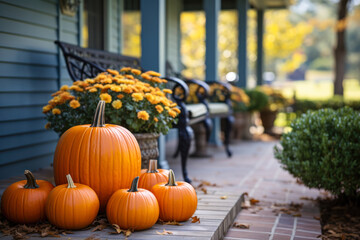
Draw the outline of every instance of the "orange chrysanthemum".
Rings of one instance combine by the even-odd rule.
[[[140,113],[139,111],[137,115],[138,119],[139,119],[147,121],[149,118],[149,114],[145,111],[140,111]]]
[[[80,105],[79,101],[75,100],[72,100],[72,102],[71,100],[69,104],[71,108],[75,109],[79,107],[80,107]]]
[[[106,103],[110,103],[112,100],[111,94],[110,96],[108,93],[103,93],[101,94],[100,95],[100,99],[106,102]]]
[[[143,95],[140,93],[134,93],[131,95],[133,99],[133,101],[137,102],[143,100]]]
[[[57,115],[61,114],[61,110],[57,108],[53,108],[55,109],[52,109],[52,114]]]
[[[164,108],[160,105],[156,105],[155,107],[156,109],[159,113],[163,112]]]
[[[116,100],[112,102],[112,104],[113,108],[118,109],[120,109],[122,106],[122,102],[120,100]]]

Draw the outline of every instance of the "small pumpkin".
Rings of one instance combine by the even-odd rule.
[[[86,185],[77,183],[75,185],[69,173],[66,177],[69,184],[58,185],[50,193],[46,205],[46,215],[50,223],[60,228],[67,229],[81,229],[86,227],[91,224],[97,215],[99,210],[100,203],[95,191]]]
[[[168,177],[169,171],[164,169],[157,169],[157,160],[150,160],[149,163],[149,168],[147,169],[143,169],[141,170],[141,174],[139,178],[139,187],[142,188],[146,189],[150,191],[153,186],[159,183],[168,181]]]
[[[169,179],[167,183],[160,183],[155,185],[151,190],[157,199],[160,207],[160,214],[159,218],[164,221],[178,221],[176,222],[186,221],[195,213],[197,206],[197,197],[195,189],[189,184],[185,182],[179,181],[176,182],[174,173],[171,169],[169,172]]]
[[[15,223],[24,224],[29,224],[38,222],[46,219],[45,212],[45,206],[46,200],[50,192],[54,187],[50,182],[43,180],[36,180],[33,175],[28,169],[24,173],[27,179],[11,184],[4,192],[1,199],[1,211],[4,216],[10,221]]]
[[[153,194],[149,191],[145,189],[138,188],[138,183],[139,177],[137,177],[133,180],[130,190],[122,189],[115,192],[111,197],[108,202],[106,213],[108,219],[111,224],[117,224],[120,228],[124,229],[141,230],[147,229],[151,227],[157,222],[159,215],[159,206],[157,200]]]
[[[109,124],[105,124],[105,101],[100,100],[96,109],[93,124],[75,126],[67,130],[61,137],[58,142],[54,156],[54,178],[57,185],[66,183],[66,174],[71,174],[75,182],[90,186],[97,194],[100,200],[101,207],[100,208],[101,212],[105,211],[107,202],[111,195],[117,190],[129,187],[134,177],[139,176],[141,168],[141,155],[138,143],[134,136],[127,129],[120,126]]]

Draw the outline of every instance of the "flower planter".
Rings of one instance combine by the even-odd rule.
[[[138,142],[140,148],[141,154],[141,168],[144,169],[148,167],[149,160],[152,159],[157,159],[159,155],[158,143],[158,139],[160,135],[161,134],[155,133],[135,133],[137,134],[133,134]]]
[[[276,118],[277,114],[277,111],[263,110],[261,111],[260,112],[260,116],[262,123],[262,124],[264,128],[264,133],[269,133],[269,134],[273,133],[272,130],[274,126],[274,122]]]

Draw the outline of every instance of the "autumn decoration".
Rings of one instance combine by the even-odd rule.
[[[180,110],[175,103],[169,97],[173,90],[165,88],[166,80],[160,78],[160,74],[153,71],[141,72],[140,70],[127,67],[118,70],[109,69],[105,72],[98,74],[95,78],[76,81],[71,86],[63,85],[59,91],[52,94],[53,98],[42,108],[48,122],[44,128],[53,130],[61,135],[69,128],[78,125],[90,123],[99,100],[104,100],[107,106],[105,118],[106,122],[122,126],[126,128],[133,133],[158,133],[167,134],[172,125],[176,123]]]
[[[45,212],[45,206],[46,200],[50,192],[54,187],[50,182],[43,180],[36,180],[33,175],[29,170],[25,170],[25,175],[27,179],[11,184],[4,192],[1,199],[1,213],[10,221],[14,223],[25,224],[36,223],[46,219]]]
[[[189,184],[185,182],[179,181],[175,181],[175,177],[174,173],[171,169],[169,172],[169,178],[167,183],[160,183],[155,185],[151,190],[156,197],[159,203],[160,209],[160,214],[159,218],[163,221],[176,221],[180,222],[182,221],[186,221],[193,215],[196,210],[197,206],[197,196],[194,188]]]
[[[157,222],[159,215],[159,207],[158,202],[154,195],[149,191],[145,189],[138,188],[139,177],[135,177],[133,181],[130,190],[122,189],[117,191],[113,194],[109,200],[106,211],[107,217],[111,224],[117,224],[121,229],[142,230],[147,229],[151,227]]]
[[[156,184],[163,182],[167,182],[168,181],[168,177],[169,171],[165,169],[157,169],[157,160],[150,160],[149,163],[149,168],[147,169],[143,169],[141,170],[141,174],[139,180],[139,187],[142,188],[146,189],[150,191],[152,187]]]
[[[100,100],[96,109],[93,124],[81,125],[72,127],[62,135],[57,145],[54,157],[54,173],[55,181],[57,185],[66,183],[65,175],[70,173],[75,182],[90,186],[97,194],[100,200],[100,212],[105,211],[107,202],[111,195],[117,190],[130,187],[133,177],[139,176],[141,168],[141,156],[139,146],[134,136],[125,128],[120,126],[109,124],[105,124],[104,119],[105,106],[106,101]]]
[[[68,183],[55,187],[49,194],[46,204],[46,216],[50,223],[60,228],[73,230],[85,228],[92,223],[98,214],[100,203],[95,191],[88,186],[78,183],[74,184],[73,180],[69,173],[66,177]]]

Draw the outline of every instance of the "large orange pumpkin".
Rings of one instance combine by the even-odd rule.
[[[150,160],[149,163],[149,168],[147,169],[143,169],[141,170],[141,174],[139,180],[139,187],[142,188],[146,189],[150,191],[151,189],[155,184],[168,181],[168,177],[169,171],[165,169],[157,169],[157,160]]]
[[[60,228],[67,229],[81,229],[86,227],[91,224],[97,215],[99,210],[100,203],[95,191],[88,186],[76,183],[75,185],[69,173],[66,177],[69,184],[59,185],[52,190],[49,195],[46,204],[46,215],[50,223]]]
[[[169,179],[168,183],[161,183],[154,185],[151,191],[157,199],[160,207],[160,214],[159,218],[164,221],[186,221],[195,213],[197,206],[197,196],[194,188],[189,184],[185,182],[179,181],[175,182],[175,176],[172,170],[170,170],[169,175]]]
[[[35,180],[34,176],[29,170],[25,170],[25,175],[27,180],[20,181],[12,184],[6,189],[2,196],[1,201],[1,211],[4,216],[10,221],[15,223],[26,224],[35,223],[42,220],[45,220],[45,206],[46,200],[50,192],[54,187],[50,182],[42,180]]]
[[[153,226],[157,222],[159,215],[159,206],[157,200],[153,194],[149,191],[145,189],[137,188],[139,177],[136,177],[133,181],[131,188],[129,190],[123,189],[116,191],[111,197],[108,203],[107,208],[107,217],[110,223],[119,225],[120,228],[125,229],[141,230],[149,228]]]
[[[75,126],[67,130],[61,137],[57,145],[54,158],[54,172],[55,182],[57,185],[66,183],[66,175],[70,173],[75,182],[81,183],[90,186],[97,194],[100,200],[100,211],[104,211],[109,198],[116,190],[129,187],[133,178],[139,176],[141,168],[141,155],[139,146],[134,136],[126,129],[120,126],[108,124],[104,124],[105,101],[100,101],[97,107],[95,114],[93,125],[83,125]]]

